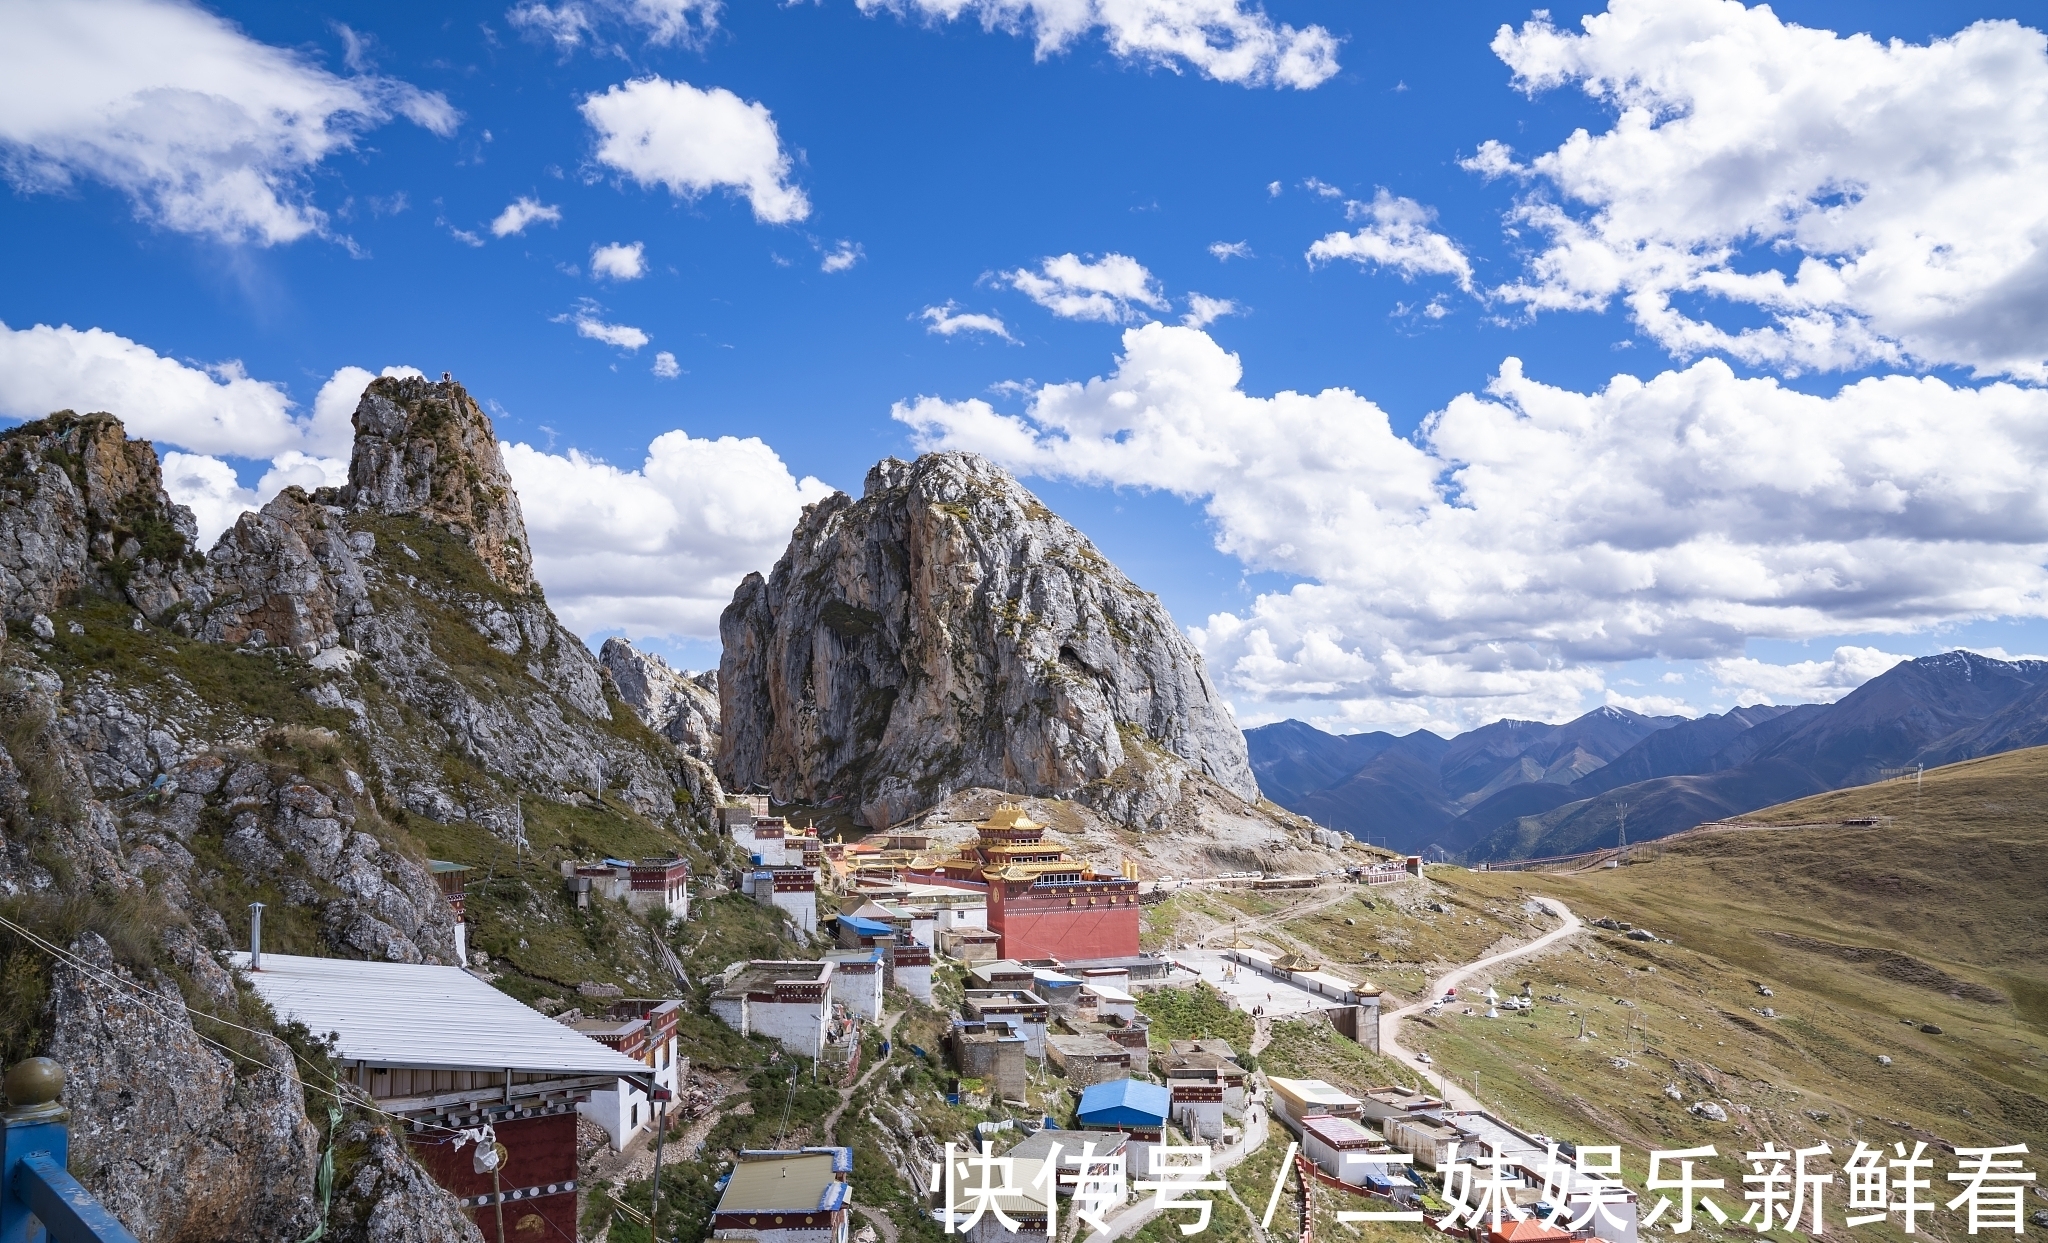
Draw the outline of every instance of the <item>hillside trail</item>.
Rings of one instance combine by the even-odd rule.
[[[1541,896],[1532,898],[1564,921],[1559,927],[1524,945],[1490,955],[1450,971],[1437,980],[1422,999],[1387,1015],[1383,1021],[1380,1051],[1414,1070],[1425,1084],[1436,1082],[1440,1096],[1455,1109],[1478,1110],[1483,1107],[1472,1094],[1454,1082],[1441,1079],[1435,1067],[1419,1060],[1419,1054],[1401,1045],[1402,1020],[1425,1010],[1448,989],[1462,985],[1466,980],[1511,961],[1540,954],[1579,932],[1583,922],[1561,901]]]
[[[1278,930],[1276,925],[1315,914],[1359,894],[1360,886],[1340,884],[1327,896],[1296,904],[1272,913],[1233,923],[1220,923],[1202,936],[1201,944],[1205,949],[1219,933],[1241,936],[1248,933],[1259,933],[1285,940],[1293,944],[1298,952],[1307,948],[1294,938]]]
[[[838,1089],[840,1102],[825,1118],[817,1134],[828,1141],[834,1134],[834,1128],[853,1098],[854,1094],[887,1064],[887,1058],[877,1058],[873,1064],[851,1085]],[[882,1023],[882,1034],[885,1042],[891,1038],[894,1028],[906,1012],[898,1011],[884,1015]]]

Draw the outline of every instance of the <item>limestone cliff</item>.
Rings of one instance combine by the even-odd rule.
[[[265,944],[275,950],[405,962],[454,962],[454,916],[426,867],[429,852],[496,868],[497,883],[471,907],[472,946],[541,993],[606,979],[645,995],[662,980],[644,932],[564,905],[555,862],[598,845],[645,853],[685,850],[709,772],[625,710],[598,660],[555,619],[530,571],[522,519],[488,422],[458,384],[379,379],[362,398],[350,486],[312,494],[290,488],[228,529],[207,556],[193,548],[193,517],[163,494],[154,451],[108,415],[59,414],[0,435],[0,909],[74,957],[54,960],[39,944],[0,932],[0,1062],[47,1052],[67,1065],[79,1177],[150,1243],[306,1236],[317,1222],[311,1180],[323,1137],[310,1123],[301,1073],[326,1074],[324,1053],[280,1027],[217,960],[246,941],[249,901],[266,902]],[[353,1123],[343,1128],[354,1171],[338,1183],[330,1239],[377,1241],[479,1237],[390,1136]],[[514,918],[479,924],[494,901]]]
[[[872,826],[893,823],[959,789],[974,786],[1079,799],[1123,825],[1160,827],[1172,809],[1201,789],[1248,801],[1258,798],[1243,738],[1194,649],[1155,597],[1137,588],[1083,536],[993,463],[970,453],[944,453],[875,465],[859,501],[839,493],[808,508],[771,574],[744,579],[721,620],[719,773],[731,789],[765,783],[780,801],[846,802]]]
[[[719,712],[716,670],[693,674],[676,670],[656,654],[641,651],[624,638],[608,638],[599,651],[599,659],[615,681],[620,698],[635,710],[644,722],[691,755],[713,762],[718,750]]]

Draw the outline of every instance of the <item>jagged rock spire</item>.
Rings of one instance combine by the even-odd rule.
[[[352,510],[418,514],[464,533],[496,583],[522,595],[534,589],[532,562],[522,511],[490,420],[460,384],[448,379],[435,383],[420,377],[386,376],[370,382],[354,414],[355,439],[345,500]]]

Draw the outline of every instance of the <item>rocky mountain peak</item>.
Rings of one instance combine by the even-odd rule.
[[[716,671],[692,674],[676,670],[655,653],[643,651],[624,638],[612,637],[603,643],[598,659],[612,677],[620,698],[651,728],[669,739],[686,753],[710,763],[716,756],[719,732],[719,708]]]
[[[81,415],[63,411],[8,431],[0,440],[0,595],[8,618],[22,620],[51,611],[94,579],[104,578],[143,612],[156,616],[190,593],[188,558],[195,550],[196,526],[190,510],[172,503],[163,488],[158,458],[150,441],[128,440],[120,420],[107,413]]]
[[[355,439],[345,500],[353,510],[418,515],[462,533],[495,581],[509,591],[524,594],[534,589],[531,553],[518,500],[490,420],[459,383],[404,376],[379,377],[367,387],[354,414]]]
[[[976,786],[1081,799],[1115,822],[1156,827],[1199,788],[1247,801],[1258,798],[1242,736],[1206,674],[1200,655],[1159,604],[1003,469],[975,453],[945,453],[879,463],[868,472],[861,500],[837,494],[808,508],[770,576],[749,575],[722,617],[720,776],[730,789],[766,784],[780,800],[848,801],[871,826],[893,823],[959,789]]]

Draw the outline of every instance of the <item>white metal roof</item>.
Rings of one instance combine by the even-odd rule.
[[[247,974],[259,994],[284,1018],[298,1020],[317,1036],[339,1033],[338,1058],[377,1066],[647,1076],[649,1068],[522,1004],[459,968],[346,960],[265,953],[260,971]],[[232,966],[247,972],[249,955],[236,952]]]

